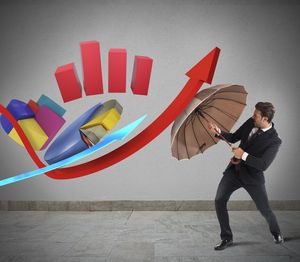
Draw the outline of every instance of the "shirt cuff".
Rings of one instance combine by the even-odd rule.
[[[245,151],[242,155],[242,160],[246,161],[246,159],[248,155],[247,151],[246,153]]]

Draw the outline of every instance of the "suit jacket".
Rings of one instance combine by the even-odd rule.
[[[223,173],[225,175],[237,175],[234,169],[238,169],[240,178],[245,184],[263,184],[265,181],[264,175],[264,171],[268,168],[275,158],[281,144],[281,140],[278,136],[273,123],[271,128],[265,132],[263,132],[248,142],[247,142],[249,134],[254,126],[253,118],[249,118],[237,131],[233,133],[221,132],[221,135],[230,142],[234,143],[241,140],[239,147],[241,148],[249,154],[246,159],[246,161],[241,160],[241,163],[237,166],[230,163],[229,164]]]

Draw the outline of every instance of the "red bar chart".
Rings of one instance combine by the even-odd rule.
[[[80,82],[74,63],[66,64],[58,67],[55,74],[59,89],[64,102],[72,101],[82,97],[82,85],[86,96],[104,94],[105,85],[103,79],[102,69],[101,51],[103,48],[98,41],[91,40],[80,42],[80,46],[83,77],[83,83]],[[108,77],[107,82],[107,93],[126,93],[127,75],[127,50],[124,48],[110,48],[108,51],[108,58],[107,73]],[[145,56],[139,55],[134,57],[134,62],[131,82],[130,85],[133,95],[142,95],[147,96],[149,91],[149,87],[153,62],[152,58]]]
[[[125,93],[126,91],[126,73],[127,57],[127,53],[126,49],[117,48],[113,48],[109,50],[108,59],[108,92],[111,93]]]
[[[63,100],[65,103],[82,97],[82,90],[80,82],[78,78],[78,77],[74,63],[71,63],[58,67],[55,73],[55,75]]]
[[[101,64],[100,45],[98,41],[87,41],[80,43],[81,53],[83,72],[83,84],[86,95],[90,95],[103,94],[102,68]]]
[[[153,59],[150,58],[145,56],[135,56],[131,85],[131,87],[133,94],[143,95],[147,95],[148,93],[149,85],[151,74]]]

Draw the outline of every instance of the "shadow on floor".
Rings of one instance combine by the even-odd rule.
[[[284,241],[287,242],[291,241],[300,240],[300,236],[294,236],[292,237],[284,237]]]
[[[236,246],[247,246],[261,244],[261,242],[253,241],[243,241],[239,242],[234,242],[233,245]]]

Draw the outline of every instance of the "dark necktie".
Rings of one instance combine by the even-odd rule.
[[[258,129],[247,141],[248,144],[253,142],[257,136],[258,136],[263,132],[259,127]]]

